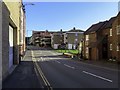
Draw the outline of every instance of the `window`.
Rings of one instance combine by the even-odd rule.
[[[78,36],[78,33],[75,33],[75,36]]]
[[[112,44],[110,44],[110,50],[112,50]]]
[[[112,27],[110,30],[110,36],[112,36]]]
[[[117,43],[117,51],[119,51],[119,45]]]
[[[86,47],[86,53],[88,53],[88,47]]]
[[[89,39],[89,35],[86,35],[86,41],[90,40]]]
[[[88,41],[85,41],[85,45],[87,46],[89,44]]]
[[[117,33],[118,36],[120,33],[120,25],[116,27]]]

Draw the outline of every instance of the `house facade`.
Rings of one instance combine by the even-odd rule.
[[[55,32],[51,34],[51,44],[52,48],[57,49],[59,49],[59,46],[64,43],[64,35],[62,31],[58,32]]]
[[[66,32],[65,31],[64,38],[65,36],[64,40],[64,44],[65,42],[67,46],[67,49],[77,49],[80,44],[81,40],[83,39],[83,35],[84,31],[77,29],[75,29],[75,26],[73,29]]]
[[[1,42],[0,49],[0,60],[2,60],[2,80],[4,80],[14,69],[16,65],[20,63],[20,38],[21,24],[20,26],[21,22],[20,20],[21,18],[21,14],[20,10],[22,9],[20,9],[22,6],[22,1],[20,0],[15,1],[17,2],[7,2],[7,0],[3,0],[2,4],[2,8],[0,8],[2,11],[2,29],[0,31],[1,36],[0,38]]]
[[[85,59],[94,60],[111,60],[111,59],[115,61],[119,61],[120,60],[119,55],[120,55],[119,52],[119,28],[120,30],[119,25],[119,13],[116,17],[112,17],[110,20],[101,22],[98,23],[93,25],[89,28],[88,29],[84,34],[84,57]]]

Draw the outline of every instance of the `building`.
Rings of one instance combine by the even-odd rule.
[[[7,0],[3,0],[2,4],[2,8],[1,6],[0,8],[2,11],[2,29],[0,31],[0,35],[1,33],[0,38],[1,41],[0,46],[0,60],[2,60],[2,80],[4,80],[14,69],[17,64],[19,64],[20,60],[19,61],[20,57],[20,53],[19,49],[20,43],[20,39],[21,23],[21,9],[23,5],[22,6],[22,1],[20,0],[16,0],[16,2],[8,2]]]
[[[66,43],[67,47],[67,49],[78,49],[78,45],[79,46],[82,39],[83,39],[83,35],[84,31],[77,29],[75,29],[75,26],[74,28],[64,33],[64,43]]]
[[[51,33],[46,30],[47,31],[34,31],[32,32],[32,36],[31,43],[35,46],[45,47],[46,46],[51,46]]]
[[[113,17],[109,20],[97,23],[98,24],[94,24],[89,28],[87,30],[84,34],[84,57],[85,59],[94,60],[107,60],[111,59],[115,61],[118,60],[116,61],[120,60],[119,55],[120,55],[119,52],[119,46],[120,48],[119,43],[120,43],[119,40],[119,26],[118,22],[119,18],[119,14],[115,17]]]
[[[20,38],[19,36],[20,44],[19,49],[21,58],[22,60],[23,55],[24,57],[26,47],[25,36],[26,26],[26,22],[25,9],[24,5],[22,5],[20,9],[21,9],[20,12],[20,17],[21,21],[20,26]]]
[[[62,33],[64,33],[61,28],[61,31],[55,32],[51,34],[51,45],[53,49],[59,49],[60,48],[60,44],[61,46],[64,42],[64,34]]]

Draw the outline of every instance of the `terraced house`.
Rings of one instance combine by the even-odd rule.
[[[79,45],[83,38],[83,35],[84,31],[79,29],[76,29],[74,26],[74,28],[64,33],[64,38],[65,36],[64,40],[64,44],[65,42],[67,46],[67,49],[77,49]]]
[[[119,14],[115,17],[113,17],[109,20],[97,23],[98,24],[94,24],[89,28],[87,30],[84,34],[84,57],[85,59],[96,60],[107,60],[111,59],[115,61],[117,60],[118,61],[120,60],[119,53],[120,44],[118,43],[120,43],[119,38],[120,38],[119,33],[120,28],[119,27],[119,18],[120,20],[119,16],[120,18]]]
[[[62,31],[62,28],[61,31],[55,32],[54,31],[51,35],[51,44],[52,48],[57,49],[61,48],[60,47],[60,45],[64,44],[64,34],[62,33],[66,33]]]
[[[0,43],[0,60],[2,60],[2,76],[3,80],[14,70],[15,66],[16,65],[20,63],[21,52],[22,54],[24,50],[25,52],[25,45],[24,41],[25,35],[24,37],[25,33],[24,35],[25,29],[25,23],[24,19],[25,14],[23,9],[23,5],[21,0],[14,0],[14,2],[9,2],[9,0],[3,0],[2,4],[2,8],[1,7],[0,9],[2,9],[2,28],[0,31],[0,37],[1,35],[0,40],[1,40]],[[22,39],[21,37],[22,35]],[[22,48],[24,49],[21,49]]]

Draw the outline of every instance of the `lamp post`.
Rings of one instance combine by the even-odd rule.
[[[27,4],[23,4],[22,7],[24,11],[25,13],[26,11],[25,7],[29,5],[36,5],[32,3],[25,3]],[[29,38],[28,37],[28,29],[27,32],[27,40],[26,38],[27,42],[26,44],[28,45]]]

